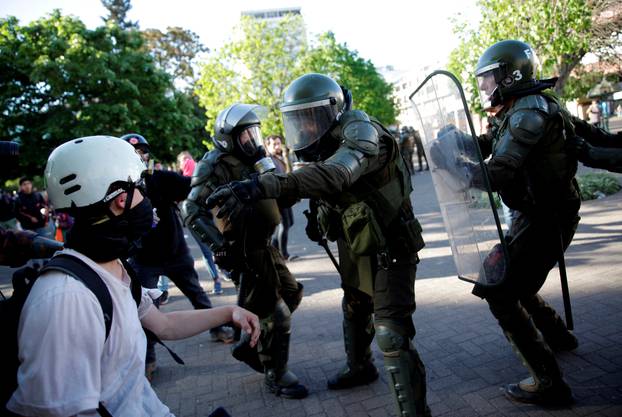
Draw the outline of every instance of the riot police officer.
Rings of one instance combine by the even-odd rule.
[[[411,173],[414,173],[413,157],[414,153],[415,145],[414,138],[410,129],[406,126],[402,126],[399,138],[400,151]]]
[[[400,154],[396,140],[385,127],[362,111],[351,110],[352,96],[328,76],[310,73],[296,79],[286,89],[281,107],[287,140],[299,159],[309,163],[288,175],[267,173],[249,180],[233,183],[216,191],[208,201],[208,205],[220,206],[217,216],[236,219],[253,201],[272,198],[285,199],[310,198],[318,208],[317,219],[320,229],[313,222],[306,227],[311,240],[329,239],[337,241],[344,298],[342,302],[344,339],[348,364],[328,382],[329,389],[340,389],[368,383],[377,379],[378,373],[372,361],[370,346],[375,334],[382,353],[392,392],[401,416],[430,415],[426,400],[425,368],[412,342],[415,332],[412,316],[415,309],[414,286],[418,251],[423,247],[420,224],[414,216],[409,197],[412,188],[408,171]]]
[[[488,135],[478,138],[483,157],[492,156],[485,166],[493,191],[498,191],[506,205],[518,213],[508,235],[509,263],[503,284],[494,289],[475,286],[474,294],[486,299],[492,312],[510,342],[531,373],[531,378],[505,387],[505,394],[513,400],[532,403],[565,405],[572,401],[571,390],[564,380],[552,351],[571,350],[577,347],[578,342],[552,307],[546,303],[538,293],[548,274],[570,243],[578,224],[580,199],[574,178],[578,161],[566,149],[564,140],[569,126],[569,114],[554,96],[542,92],[554,85],[556,79],[538,80],[538,62],[534,50],[524,42],[506,39],[488,48],[479,59],[475,72],[483,109],[491,114],[491,130]]]
[[[302,285],[296,282],[279,251],[271,245],[270,240],[275,228],[280,222],[279,207],[274,199],[259,202],[244,216],[233,222],[214,221],[212,214],[205,206],[205,199],[219,186],[235,180],[242,180],[274,168],[274,163],[265,153],[260,127],[261,110],[266,110],[259,106],[237,103],[220,112],[216,120],[213,141],[215,149],[207,153],[197,165],[192,180],[192,190],[182,205],[182,213],[185,223],[214,251],[216,263],[222,268],[233,271],[232,275],[238,283],[241,276],[243,285],[239,285],[240,297],[245,307],[258,315],[263,329],[257,352],[248,350],[246,337],[233,351],[235,357],[246,362],[254,369],[265,372],[265,382],[270,391],[285,398],[303,398],[307,396],[307,390],[287,367],[291,328],[291,314],[295,311],[302,299]]]

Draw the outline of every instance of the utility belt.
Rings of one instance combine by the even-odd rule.
[[[377,256],[378,266],[385,270],[391,269],[392,267],[404,265],[414,265],[418,264],[420,260],[417,253],[412,253],[408,255],[398,255],[394,256],[388,251],[380,251]]]

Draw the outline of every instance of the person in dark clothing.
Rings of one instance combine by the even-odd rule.
[[[573,125],[575,133],[574,137],[568,138],[567,143],[569,150],[585,165],[589,167],[609,170],[612,172],[622,173],[622,131],[615,134],[610,133],[598,127],[573,116],[571,120]]]
[[[422,141],[421,136],[417,130],[414,130],[411,126],[411,134],[413,135],[416,147],[417,157],[418,159],[419,171],[422,171],[423,169],[422,159],[424,159],[426,164],[426,170],[429,170],[429,166],[427,158]]]
[[[286,175],[268,172],[242,181],[234,181],[215,190],[207,201],[207,208],[218,207],[215,218],[226,219],[234,223],[255,204],[273,199],[284,202],[309,197],[311,210],[306,230],[310,239],[317,242],[327,239],[336,241],[339,253],[339,266],[344,294],[342,302],[344,339],[347,363],[327,384],[329,389],[344,389],[372,382],[378,378],[370,346],[374,336],[383,355],[389,385],[400,416],[431,416],[427,403],[425,367],[413,343],[415,328],[412,317],[416,307],[414,289],[419,250],[424,246],[420,224],[414,215],[410,199],[412,186],[409,173],[400,153],[394,134],[376,120],[359,110],[352,110],[352,94],[327,75],[311,73],[297,78],[285,90],[281,110],[287,138],[300,161],[308,164]]]
[[[141,246],[133,257],[129,260],[143,286],[148,289],[156,289],[160,274],[169,277],[189,300],[195,309],[208,309],[213,306],[199,282],[199,278],[194,266],[194,261],[185,240],[183,228],[178,215],[177,203],[186,199],[190,189],[190,178],[171,171],[155,170],[144,176],[146,195],[154,207],[154,223],[151,230],[141,239]],[[141,150],[140,154],[144,161],[149,159],[149,149],[147,141],[141,137],[137,139],[135,133],[121,137],[136,148]],[[210,330],[213,341],[233,342],[233,330],[229,327],[220,326]],[[153,340],[148,340],[146,366],[148,377],[155,369],[155,353]]]
[[[272,238],[272,245],[278,249],[286,260],[293,260],[299,257],[296,255],[290,255],[287,248],[288,242],[288,235],[289,229],[294,225],[294,217],[292,207],[279,207],[281,218],[281,222]],[[283,140],[279,135],[271,135],[266,138],[266,150],[275,165],[275,173],[285,174],[290,172],[290,165],[287,159],[287,154],[283,150],[282,144]]]
[[[247,349],[247,335],[242,335],[241,340],[231,352],[235,358],[246,363],[254,369],[264,373],[264,384],[269,391],[282,398],[299,399],[306,397],[308,392],[288,366],[292,315],[302,300],[303,286],[297,282],[287,267],[279,251],[270,244],[270,238],[279,222],[279,205],[276,200],[260,202],[251,212],[232,223],[215,219],[205,205],[205,199],[218,187],[230,181],[254,177],[259,173],[274,170],[273,161],[264,154],[260,125],[265,109],[260,106],[241,103],[236,103],[221,111],[215,121],[214,149],[207,153],[198,163],[193,176],[191,193],[182,205],[182,212],[185,224],[205,241],[214,252],[216,263],[222,268],[230,270],[239,292],[239,302],[260,317],[262,332],[257,349]]]
[[[16,201],[16,217],[24,230],[30,230],[49,238],[53,238],[53,232],[48,226],[48,216],[49,210],[48,205],[43,197],[40,193],[33,190],[32,180],[26,177],[22,177],[19,182],[20,189]]]
[[[531,378],[504,386],[506,396],[515,401],[545,405],[569,405],[573,400],[571,390],[565,381],[553,352],[576,349],[578,342],[557,313],[538,293],[550,272],[569,245],[578,226],[580,201],[576,180],[577,159],[567,151],[565,140],[568,134],[567,112],[556,97],[543,91],[554,85],[554,80],[537,80],[538,59],[532,48],[523,42],[508,39],[492,45],[481,56],[475,69],[483,109],[491,114],[491,130],[478,138],[482,156],[486,159],[485,168],[493,191],[498,191],[504,203],[517,213],[507,237],[509,260],[503,282],[493,288],[475,287],[473,293],[485,299],[508,340],[530,373]]]
[[[3,227],[7,229],[14,229],[16,226],[15,199],[10,192],[4,190],[0,190],[0,227]]]

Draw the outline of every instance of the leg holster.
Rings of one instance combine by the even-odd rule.
[[[431,413],[426,401],[426,377],[425,368],[405,329],[397,323],[384,321],[376,324],[376,334],[377,342],[384,356],[384,366],[388,376],[391,390],[397,405],[399,416],[407,417],[420,416],[430,416]]]

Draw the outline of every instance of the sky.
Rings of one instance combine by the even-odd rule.
[[[141,29],[154,28],[165,30],[167,26],[179,26],[196,32],[208,48],[217,49],[229,40],[242,11],[290,7],[300,7],[306,24],[309,37],[328,31],[333,31],[338,42],[346,43],[350,49],[358,50],[360,56],[373,62],[377,67],[392,66],[397,70],[414,70],[438,61],[443,62],[453,47],[457,46],[457,41],[452,32],[450,18],[459,13],[471,22],[477,22],[478,12],[474,0],[387,0],[368,2],[340,0],[234,0],[220,1],[198,0],[132,0],[132,8],[128,14],[129,20],[138,21]],[[24,24],[41,17],[56,8],[80,18],[88,27],[93,28],[101,24],[101,17],[108,13],[98,0],[1,0],[0,5],[0,17],[15,16]]]

